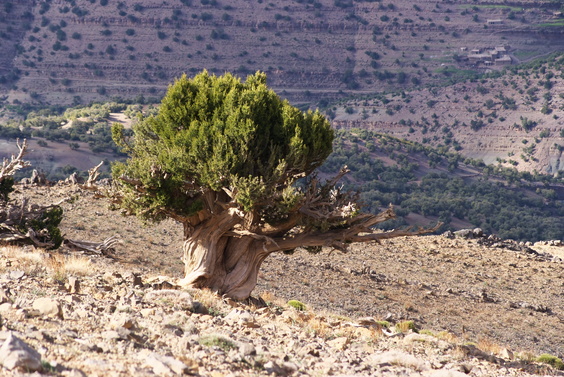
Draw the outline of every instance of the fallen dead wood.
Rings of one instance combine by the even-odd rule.
[[[115,245],[123,242],[115,236],[111,236],[100,243],[88,241],[67,239],[64,240],[64,245],[71,249],[83,252],[97,254],[95,255],[111,256],[115,250]]]

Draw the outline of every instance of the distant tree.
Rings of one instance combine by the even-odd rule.
[[[322,245],[344,250],[350,242],[378,240],[412,233],[401,231],[375,234],[370,227],[394,216],[392,209],[377,215],[359,213],[355,195],[342,191],[334,185],[345,169],[334,179],[322,183],[312,174],[332,151],[333,131],[329,123],[319,112],[302,112],[277,96],[266,84],[266,74],[258,72],[242,82],[230,74],[215,77],[205,71],[190,79],[184,75],[170,86],[157,115],[142,119],[133,129],[134,135],[130,141],[123,136],[123,125],[115,124],[112,130],[114,140],[131,156],[128,161],[115,163],[112,174],[119,187],[113,199],[127,212],[148,220],[158,221],[170,217],[184,225],[184,247],[185,277],[182,284],[203,288],[208,288],[236,299],[246,299],[255,286],[260,265],[267,256],[276,251],[292,252],[295,248],[303,247],[312,252],[320,252]]]

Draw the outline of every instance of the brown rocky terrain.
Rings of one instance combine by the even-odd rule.
[[[232,376],[265,375],[452,376],[499,376],[564,375],[547,365],[532,361],[545,352],[561,358],[564,311],[562,296],[562,247],[538,244],[529,248],[516,243],[480,237],[473,239],[443,235],[389,240],[379,245],[353,246],[348,254],[327,250],[315,255],[298,250],[294,255],[275,254],[265,261],[255,294],[269,306],[231,302],[204,291],[175,289],[174,282],[182,276],[180,227],[172,221],[144,227],[136,220],[108,210],[108,203],[79,188],[59,185],[51,188],[19,188],[13,197],[24,194],[44,203],[68,197],[62,229],[68,238],[99,241],[116,234],[122,241],[111,257],[82,254],[68,250],[48,251],[10,247],[0,249],[0,281],[2,330],[0,351],[1,375],[18,375],[17,364],[26,361],[27,372],[38,370],[37,375],[85,376],[172,375]],[[19,339],[33,349],[26,357],[8,350],[23,348]],[[286,300],[299,300],[306,307],[302,312],[289,306]]]

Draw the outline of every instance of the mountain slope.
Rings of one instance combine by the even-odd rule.
[[[333,124],[339,128],[363,128],[457,151],[466,157],[481,159],[487,164],[500,164],[505,167],[513,167],[521,171],[538,172],[554,174],[564,169],[562,154],[564,146],[564,121],[561,116],[564,105],[564,78],[562,74],[564,58],[561,54],[554,54],[547,58],[519,67],[509,67],[505,70],[464,82],[419,90],[396,92],[386,95],[367,96],[342,102],[331,111],[335,116]],[[448,79],[451,71],[443,70],[444,78]]]
[[[272,86],[296,102],[311,102],[343,96],[344,92],[357,93],[443,82],[443,76],[434,72],[443,64],[458,64],[462,48],[469,50],[507,46],[510,58],[516,62],[561,49],[564,43],[560,37],[562,26],[553,14],[560,8],[557,2],[519,1],[506,6],[501,2],[432,1],[426,2],[397,1],[392,4],[373,1],[333,0],[287,0],[271,3],[256,1],[177,0],[158,2],[145,0],[129,3],[112,0],[68,1],[25,1],[23,5],[0,9],[0,28],[15,28],[25,15],[26,32],[5,37],[0,47],[6,59],[12,59],[14,45],[18,46],[16,55],[5,67],[12,67],[5,90],[10,100],[33,101],[54,104],[82,103],[117,96],[132,98],[139,95],[158,96],[169,82],[183,72],[192,73],[205,68],[214,72],[234,71],[242,75],[259,70],[267,71]],[[27,12],[32,3],[31,15]],[[501,21],[491,25],[491,20]]]

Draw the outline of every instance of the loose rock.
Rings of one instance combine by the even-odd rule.
[[[41,361],[41,357],[39,353],[28,345],[23,341],[10,332],[10,333],[0,348],[0,363],[5,368],[9,370],[13,370],[17,368],[26,371],[38,371],[42,369]]]

